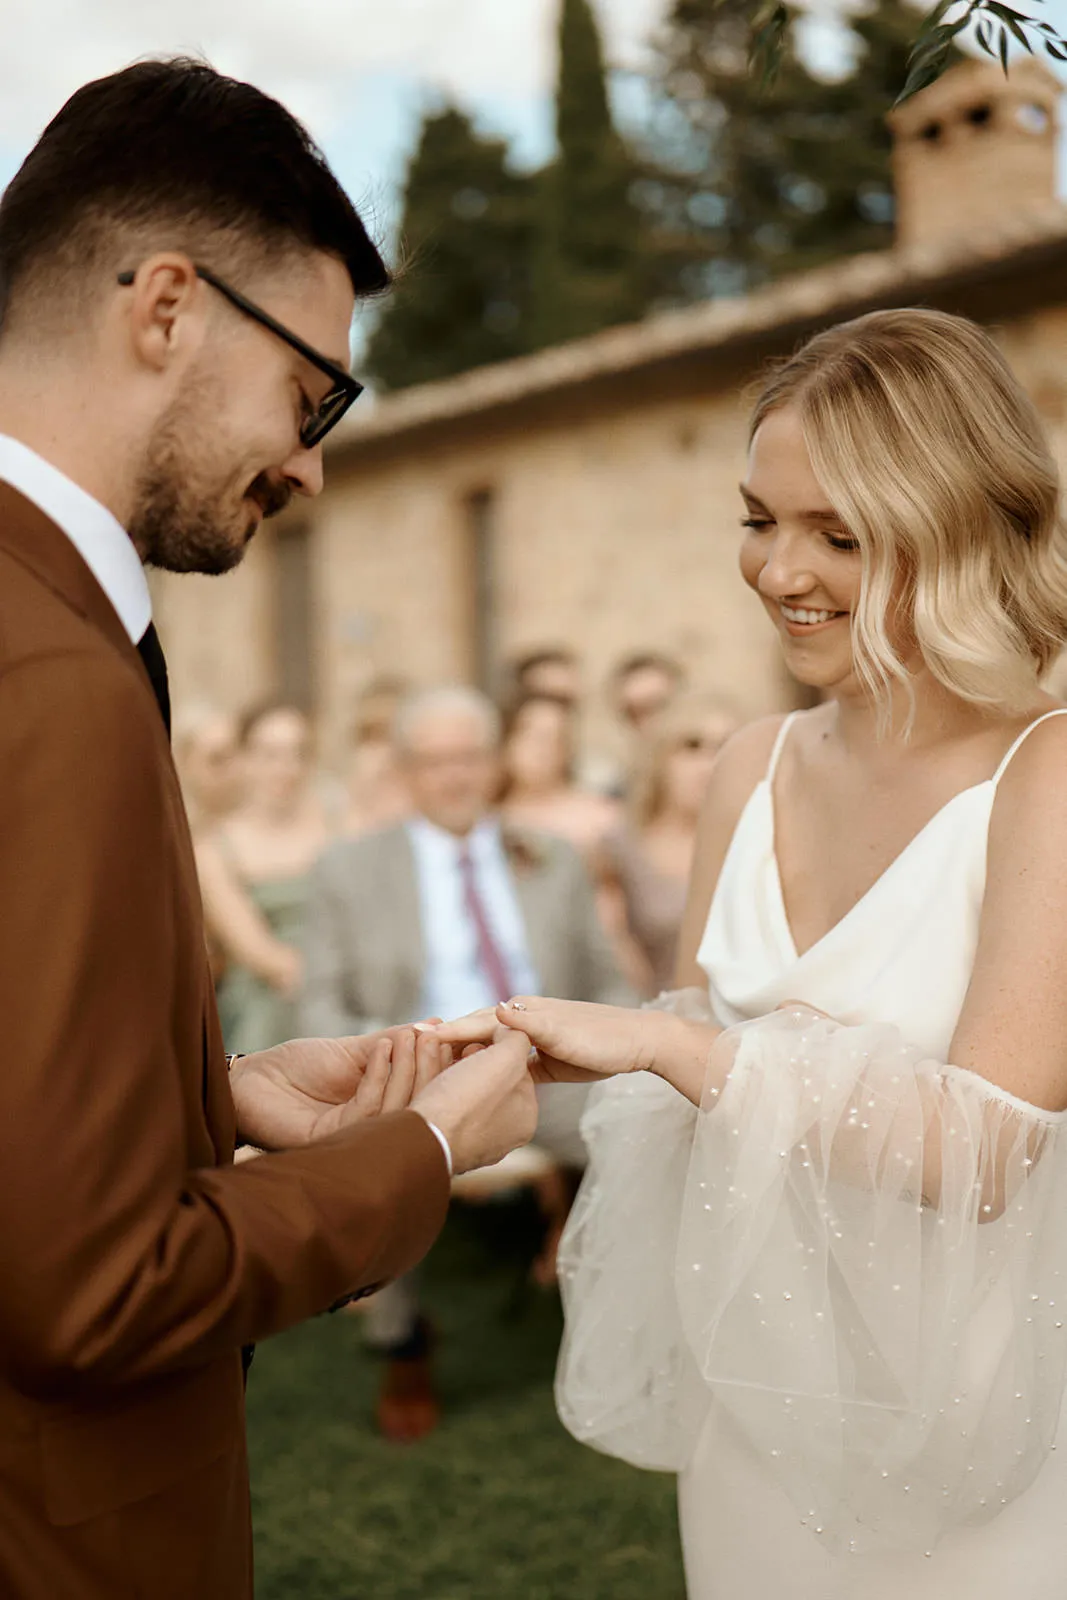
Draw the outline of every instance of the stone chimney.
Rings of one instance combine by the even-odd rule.
[[[1061,84],[1054,74],[1035,58],[1013,59],[1007,78],[997,64],[986,60],[968,61],[948,70],[943,77],[890,114],[897,213],[897,244],[903,246],[938,242],[984,229],[1004,218],[1005,213],[1049,208],[1056,195],[1056,152]]]

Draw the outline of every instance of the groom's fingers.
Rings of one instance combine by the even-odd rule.
[[[391,1067],[382,1106],[383,1113],[405,1109],[410,1103],[416,1078],[416,1035],[414,1030],[407,1029],[393,1040]]]
[[[353,1100],[355,1110],[359,1116],[377,1116],[381,1111],[390,1076],[393,1041],[387,1038],[378,1041],[370,1051],[363,1075]]]
[[[415,1068],[412,1095],[416,1094],[437,1076],[451,1060],[451,1049],[431,1033],[419,1033],[415,1040]]]

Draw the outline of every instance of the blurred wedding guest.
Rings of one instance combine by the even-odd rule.
[[[410,808],[410,801],[396,759],[391,733],[398,706],[408,692],[408,685],[399,677],[383,675],[374,679],[364,688],[357,701],[352,721],[350,746],[346,771],[346,793],[339,831],[347,835],[354,835],[380,828],[403,817]]]
[[[578,706],[584,694],[582,669],[578,658],[573,651],[562,645],[532,651],[518,658],[513,665],[513,699],[522,699],[531,695],[548,695]]]
[[[207,926],[226,956],[226,968],[219,985],[219,1010],[228,1051],[249,1054],[298,1035],[295,1001],[302,973],[301,941],[310,870],[331,837],[321,802],[315,790],[311,730],[306,714],[294,706],[271,701],[250,710],[238,723],[238,759],[243,794],[237,808],[199,845],[197,854]]]
[[[501,779],[499,712],[485,696],[470,688],[452,686],[416,694],[401,707],[394,730],[397,757],[411,796],[412,817],[376,833],[334,841],[313,872],[304,943],[306,962],[301,1008],[301,1031],[352,1034],[432,1016],[450,1018],[524,992],[626,1004],[631,998],[597,918],[590,879],[578,854],[562,839],[520,828],[493,810]],[[377,1410],[378,1426],[392,1439],[415,1439],[435,1427],[439,1414],[415,1280],[406,1277],[376,1295],[365,1316],[368,1341],[386,1357]],[[536,1143],[564,1166],[585,1164],[577,1124],[586,1091],[581,1085],[543,1088]]]
[[[658,717],[685,687],[685,673],[680,664],[670,656],[655,651],[630,655],[617,665],[612,675],[610,685],[611,698],[617,715],[628,732],[641,738],[650,734]]]
[[[186,811],[194,838],[212,830],[234,809],[240,794],[237,757],[237,722],[232,714],[210,704],[198,703],[183,708],[175,714],[172,743],[175,763],[180,780]]]
[[[581,785],[577,779],[577,711],[571,702],[539,691],[525,695],[506,713],[502,750],[503,761],[502,814],[512,824],[566,838],[590,864],[605,836],[622,821],[619,803]]]
[[[740,724],[736,714],[723,703],[704,697],[686,696],[674,702],[658,719],[644,769],[638,775],[630,807],[630,822],[606,839],[601,854],[602,888],[609,902],[609,925],[618,936],[620,957],[628,976],[645,995],[653,996],[670,986],[698,823],[717,753]]]
[[[205,702],[184,707],[174,718],[172,747],[199,869],[201,845],[234,809],[241,796],[237,755],[238,733],[236,717]],[[205,933],[212,976],[217,986],[227,965],[226,953],[212,929],[205,922]]]

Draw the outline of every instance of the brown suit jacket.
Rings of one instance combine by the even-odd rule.
[[[445,1218],[449,1187],[441,1148],[421,1118],[411,1111],[363,1125],[323,1143],[233,1167],[234,1117],[206,959],[198,888],[183,808],[160,716],[139,657],[107,599],[65,535],[22,496],[0,484],[0,1255],[0,1596],[13,1600],[245,1600],[251,1595],[250,1527],[239,1349],[415,1264]]]

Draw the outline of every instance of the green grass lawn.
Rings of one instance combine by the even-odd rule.
[[[524,1203],[478,1208],[456,1207],[426,1269],[425,1300],[440,1334],[437,1368],[446,1417],[437,1434],[413,1447],[388,1446],[370,1426],[379,1367],[362,1349],[360,1319],[347,1313],[323,1317],[261,1347],[250,1378],[248,1403],[257,1563],[257,1600],[684,1600],[672,1477],[640,1472],[581,1447],[564,1432],[554,1413],[551,1384],[561,1327],[558,1298],[526,1286],[526,1268],[536,1245],[534,1217]]]

